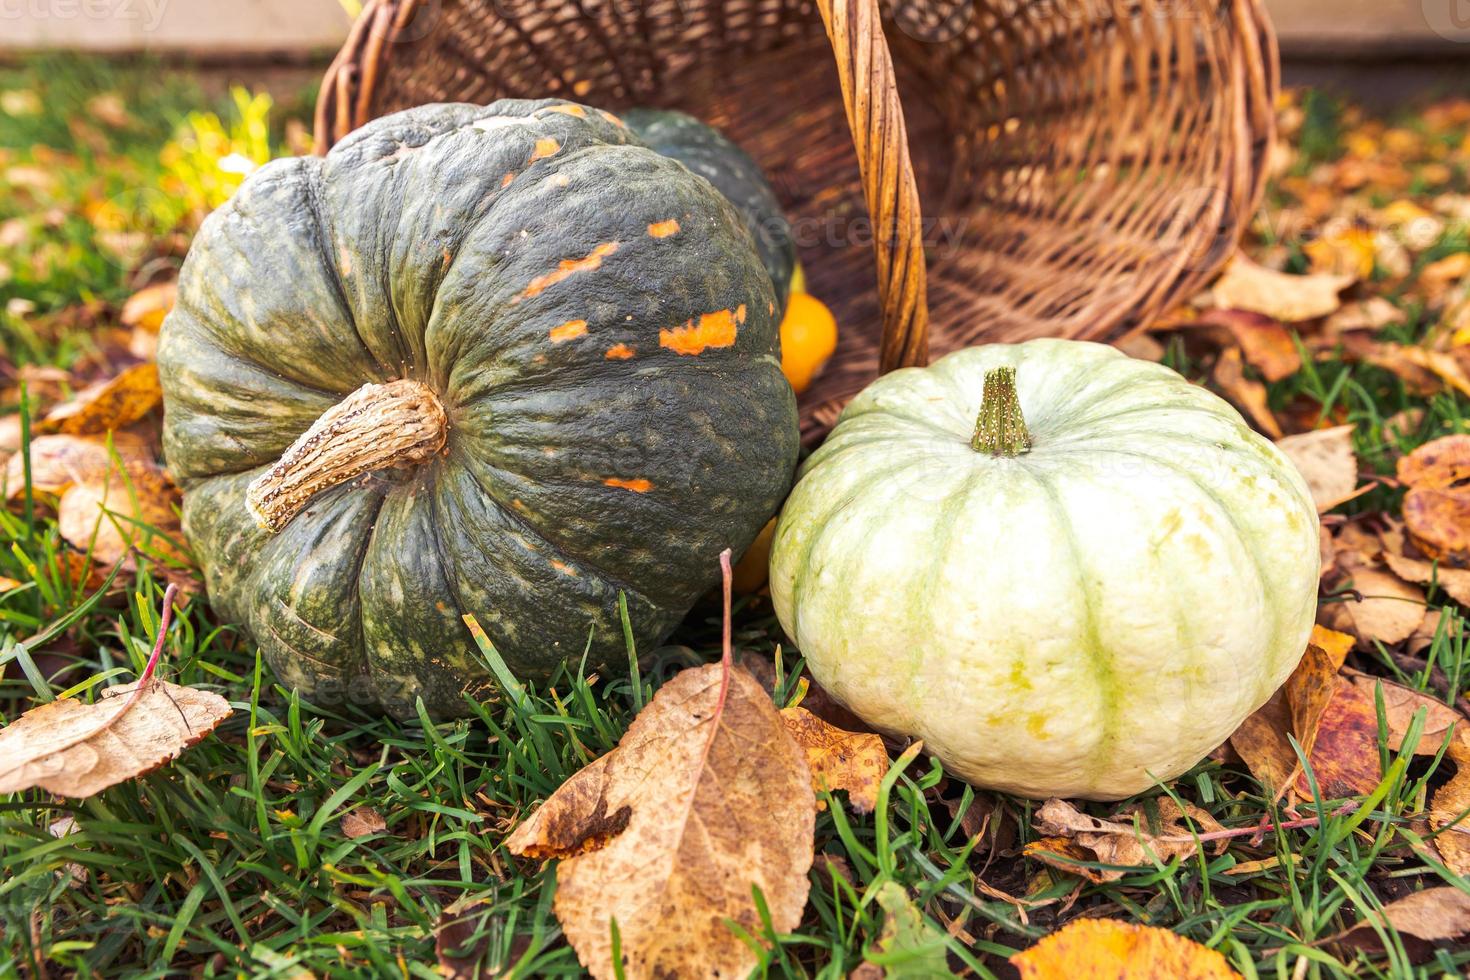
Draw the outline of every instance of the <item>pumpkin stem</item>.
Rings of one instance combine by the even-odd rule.
[[[1027,452],[1032,446],[1031,437],[1024,420],[1015,387],[1015,369],[1010,366],[989,370],[985,376],[982,403],[971,444],[973,450],[997,457],[1015,457]]]
[[[323,413],[315,423],[284,452],[274,465],[250,484],[246,492],[246,505],[260,527],[274,534],[284,528],[314,495],[369,471],[423,461],[441,450],[447,438],[448,421],[436,393],[420,381],[405,379],[381,384],[366,384]]]

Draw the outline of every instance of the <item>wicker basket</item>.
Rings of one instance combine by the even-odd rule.
[[[980,341],[1053,336],[1113,340],[1200,288],[1229,256],[1261,195],[1278,83],[1276,40],[1258,0],[896,0],[719,0],[370,0],[324,80],[315,122],[320,150],[376,115],[427,102],[561,96],[606,107],[661,106],[688,111],[727,132],[766,169],[791,218],[811,291],[832,306],[843,331],[838,353],[802,402],[805,435],[825,432],[846,400],[879,372]]]

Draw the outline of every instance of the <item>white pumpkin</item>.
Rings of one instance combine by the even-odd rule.
[[[1302,656],[1314,619],[1319,569],[1318,520],[1305,483],[1286,457],[1222,400],[1162,365],[1132,359],[1105,345],[1058,340],[962,349],[928,367],[898,370],[875,381],[849,405],[825,443],[807,460],[777,525],[769,581],[778,617],[819,683],[867,722],[891,733],[919,737],[950,771],[977,785],[1035,797],[1122,798],[1181,774],[1216,747],[1284,682]]]

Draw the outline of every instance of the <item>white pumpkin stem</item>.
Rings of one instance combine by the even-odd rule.
[[[974,450],[996,457],[1016,457],[1030,450],[1032,443],[1021,409],[1015,386],[1015,369],[1010,366],[989,370],[985,376],[982,403],[971,445]]]
[[[429,386],[419,381],[404,379],[381,384],[366,384],[323,413],[315,423],[284,452],[275,464],[247,487],[246,505],[260,528],[275,533],[283,529],[314,495],[369,471],[420,462],[439,452],[447,439],[448,421],[441,402]]]

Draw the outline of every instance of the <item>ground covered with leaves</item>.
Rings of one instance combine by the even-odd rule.
[[[210,101],[184,76],[61,60],[0,71],[0,433],[6,507],[0,511],[0,713],[10,727],[0,765],[0,902],[6,975],[580,975],[575,896],[606,888],[599,867],[666,849],[661,826],[640,816],[566,833],[535,808],[596,781],[615,803],[617,766],[660,740],[659,691],[704,698],[774,744],[805,746],[821,804],[808,827],[796,807],[781,823],[814,839],[810,866],[776,869],[749,925],[732,933],[764,972],[782,976],[1079,976],[1083,963],[1145,964],[1167,976],[1436,976],[1470,967],[1470,739],[1465,605],[1470,603],[1470,227],[1470,100],[1443,100],[1378,119],[1316,92],[1285,99],[1272,193],[1243,250],[1211,289],[1125,345],[1220,391],[1299,463],[1324,515],[1321,617],[1303,664],[1278,696],[1190,774],[1120,805],[1025,801],[969,789],[911,746],[833,730],[857,724],[805,678],[760,592],[735,598],[731,657],[749,673],[723,668],[720,602],[701,604],[667,647],[631,653],[632,677],[584,678],[572,666],[543,691],[502,678],[507,697],[454,724],[405,723],[306,705],[276,682],[235,627],[212,616],[177,521],[177,495],[158,450],[158,390],[152,355],[179,262],[199,221],[266,158],[305,149],[305,100],[282,107],[244,92]],[[132,696],[155,702],[136,721],[164,719],[183,756],[155,772],[68,757],[90,780],[68,784],[44,756],[21,767],[22,713],[76,716],[60,755],[91,751],[95,713]],[[650,929],[630,921],[595,939],[608,976]],[[772,776],[739,805],[779,815],[810,786],[773,790]],[[715,845],[676,868],[699,884],[720,874]],[[674,760],[666,774],[670,799],[694,799]],[[699,766],[734,765],[739,753],[713,743]],[[179,596],[173,625],[159,643],[166,588]],[[622,843],[572,857],[593,830]],[[160,685],[137,685],[157,650]],[[120,722],[107,737],[142,739]]]

